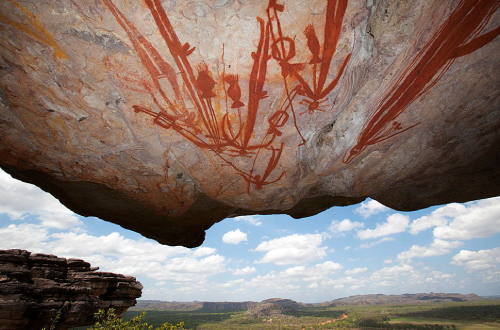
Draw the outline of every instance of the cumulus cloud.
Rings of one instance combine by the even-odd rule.
[[[328,230],[335,234],[342,233],[353,230],[353,229],[360,228],[364,227],[364,224],[360,222],[352,222],[348,219],[345,219],[341,221],[333,220],[330,225],[328,229]]]
[[[457,216],[466,211],[466,207],[464,205],[456,203],[451,203],[437,209],[433,211],[430,215],[426,215],[419,218],[415,220],[411,223],[410,229],[410,233],[415,234],[433,227],[438,227],[446,225],[451,218]]]
[[[500,197],[481,200],[470,204],[469,207],[457,208],[461,210],[455,214],[453,220],[446,225],[434,228],[433,234],[435,238],[453,240],[468,240],[474,238],[481,238],[490,237],[500,232]]]
[[[238,280],[233,280],[220,284],[218,284],[218,286],[224,288],[233,287],[237,285],[239,285],[245,282],[245,280],[243,279],[236,279]]]
[[[386,222],[377,224],[375,229],[368,229],[362,230],[358,232],[358,238],[363,239],[367,239],[380,237],[394,234],[406,231],[409,224],[409,217],[398,213],[389,216]]]
[[[424,246],[414,245],[407,251],[401,252],[397,257],[399,260],[410,259],[417,257],[421,258],[425,257],[429,257],[443,255],[448,253],[452,250],[459,247],[459,246],[463,245],[463,242],[457,241],[449,241],[438,239],[434,239],[433,243],[428,246]]]
[[[393,241],[396,239],[388,237],[385,237],[383,238],[373,242],[361,244],[359,248],[365,248],[365,249],[374,247],[375,246],[387,241]]]
[[[348,275],[357,275],[361,273],[365,272],[369,269],[366,267],[362,267],[364,268],[356,268],[348,270],[345,271],[345,274]]]
[[[222,240],[225,243],[230,244],[234,244],[234,245],[238,244],[242,242],[246,242],[247,240],[247,234],[243,232],[239,229],[235,229],[237,230],[227,232],[223,235]]]
[[[256,247],[255,251],[262,252],[266,252],[265,256],[255,263],[273,263],[277,265],[300,264],[314,261],[322,258],[326,256],[326,251],[327,247],[320,247],[323,239],[321,234],[308,234],[302,235],[295,234],[263,242]]]
[[[275,271],[271,271],[264,275],[258,275],[247,281],[239,281],[237,287],[231,288],[232,292],[238,291],[245,295],[259,293],[264,296],[289,296],[294,292],[304,294],[304,289],[317,290],[321,285],[319,284],[329,280],[344,267],[341,265],[332,261],[325,261],[325,262],[309,266],[294,266],[279,272]]]
[[[68,229],[84,225],[75,214],[60,203],[56,198],[33,185],[15,179],[0,169],[0,191],[3,191],[0,195],[0,213],[5,213],[13,220],[21,220],[29,216],[33,216],[45,226],[58,229]]]
[[[241,269],[236,269],[233,273],[233,275],[246,275],[251,274],[256,272],[258,270],[254,267],[250,267],[248,266]]]
[[[248,215],[250,216],[239,216],[234,218],[235,221],[243,221],[255,226],[260,226],[262,225],[261,218],[257,216],[253,215]]]
[[[44,242],[49,239],[49,234],[48,229],[40,225],[25,223],[19,224],[12,224],[2,228],[0,228],[0,249],[15,249],[19,248],[23,249],[34,250],[42,252],[44,247]]]
[[[390,210],[391,209],[387,207],[380,203],[375,200],[369,200],[369,201],[361,203],[359,207],[355,209],[355,212],[361,215],[365,219],[373,215]]]
[[[107,235],[95,236],[85,233],[65,232],[50,233],[44,226],[35,224],[23,223],[18,225],[12,224],[0,229],[0,249],[8,249],[15,248],[28,250],[34,253],[47,253],[69,258],[82,258],[104,271],[120,273],[138,277],[146,277],[158,280],[166,280],[176,282],[196,282],[225,271],[226,260],[214,248],[204,247],[192,250],[182,247],[173,247],[161,245],[151,240],[143,239],[135,240],[126,238],[118,233],[114,232]]]
[[[402,277],[411,276],[415,271],[414,267],[408,264],[402,264],[398,265],[389,267],[384,267],[381,269],[374,272],[371,277],[372,280],[380,284],[386,283],[390,283],[391,281],[398,280]]]
[[[463,267],[470,272],[474,272],[495,269],[499,267],[500,263],[500,247],[486,250],[472,251],[466,250],[462,250],[452,258],[451,264],[454,265]]]
[[[344,267],[337,263],[330,261],[326,261],[311,267],[299,266],[289,268],[280,273],[289,280],[293,279],[308,282],[316,282],[321,281],[327,278],[332,274],[342,269]]]

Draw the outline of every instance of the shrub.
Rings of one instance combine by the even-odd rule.
[[[155,328],[142,320],[146,314],[146,312],[143,312],[139,315],[128,321],[124,321],[116,315],[115,311],[112,307],[106,311],[100,310],[95,314],[96,322],[90,329],[93,330],[179,330],[186,329],[183,322],[181,322],[176,325],[171,324],[167,322],[163,324],[159,327]]]

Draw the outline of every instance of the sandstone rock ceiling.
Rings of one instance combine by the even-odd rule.
[[[5,0],[0,5],[1,49],[0,76],[0,166],[18,179],[37,184],[82,216],[96,215],[169,245],[200,246],[207,228],[226,217],[247,214],[287,213],[297,218],[313,215],[332,206],[357,203],[369,196],[394,209],[411,210],[453,201],[464,201],[500,195],[500,37],[500,0],[409,1],[389,0],[271,0],[267,1],[225,0],[192,1],[126,0],[31,1]]]

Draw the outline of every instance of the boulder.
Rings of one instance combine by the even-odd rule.
[[[397,210],[409,211],[450,202],[462,202],[500,195],[500,13],[498,1],[484,0],[429,1],[367,0],[334,0],[312,1],[290,0],[137,1],[113,0],[51,1],[7,0],[0,4],[0,167],[16,178],[38,185],[75,212],[110,221],[166,244],[193,247],[202,244],[205,230],[222,219],[238,215],[285,213],[297,218],[310,216],[334,206],[358,203],[369,197]]]
[[[45,254],[33,254],[24,250],[0,250],[0,329],[10,330],[21,329],[50,329],[52,324],[57,329],[67,329],[79,326],[90,325],[95,322],[94,315],[99,309],[114,308],[117,315],[121,316],[128,308],[136,304],[136,298],[140,297],[143,287],[134,277],[102,272],[96,272],[97,268],[92,268],[89,263],[79,259],[67,259]]]

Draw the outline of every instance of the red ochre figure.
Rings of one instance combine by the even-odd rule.
[[[316,64],[321,62],[320,53],[320,44],[318,39],[313,25],[309,24],[310,25],[307,25],[303,32],[307,39],[307,45],[313,56],[309,63],[312,64]]]
[[[336,88],[350,61],[351,52],[345,56],[335,75],[331,74],[330,67],[341,36],[343,19],[347,8],[348,0],[327,0],[323,43],[321,44],[312,23],[304,28],[304,35],[307,39],[307,47],[312,56],[308,64],[291,62],[296,54],[295,37],[286,36],[282,28],[279,15],[286,8],[275,0],[270,0],[266,9],[267,19],[257,17],[260,34],[257,48],[252,54],[253,63],[248,79],[248,97],[247,106],[241,101],[242,93],[238,75],[222,75],[222,81],[229,84],[225,97],[217,97],[216,82],[206,63],[202,62],[196,66],[196,74],[188,58],[195,49],[186,42],[181,42],[159,0],[144,0],[149,9],[173,59],[173,64],[168,63],[157,50],[121,12],[111,0],[100,0],[106,5],[127,34],[143,66],[150,76],[152,84],[142,83],[150,94],[157,112],[134,104],[134,111],[154,117],[153,123],[165,129],[174,130],[199,148],[209,150],[222,161],[222,166],[229,166],[247,182],[249,194],[251,186],[259,190],[265,185],[278,182],[286,173],[282,170],[279,175],[275,173],[286,143],[279,140],[283,135],[282,129],[291,118],[301,141],[299,145],[287,147],[299,147],[306,143],[298,125],[295,107],[301,105],[307,107],[300,115],[323,111],[330,93]],[[500,0],[461,0],[456,8],[389,91],[367,121],[354,146],[344,155],[343,162],[348,164],[367,147],[402,133],[418,124],[406,128],[396,119],[409,105],[435,85],[457,57],[465,56],[489,43],[500,34],[500,27],[479,36],[490,19],[500,6]],[[275,110],[267,114],[259,114],[261,100],[268,96],[265,87],[269,60],[274,60],[281,66],[285,99]],[[245,168],[238,167],[228,157],[253,157],[253,162]],[[260,118],[267,118],[268,127],[264,134],[257,136],[255,128]],[[170,99],[160,81],[165,76],[173,91],[175,99]],[[220,101],[229,97],[232,101],[231,107],[227,106],[224,114]],[[176,72],[180,74],[182,81],[180,85]],[[300,101],[295,100],[298,94],[303,97]]]
[[[239,108],[244,106],[245,104],[244,103],[240,101],[241,97],[241,90],[238,81],[238,75],[230,74],[225,76],[225,80],[229,85],[227,92],[228,96],[230,97],[233,102],[231,106],[231,108]]]
[[[198,64],[197,63],[196,68],[198,72],[198,76],[196,80],[196,85],[197,89],[201,92],[201,98],[209,98],[216,97],[216,93],[214,92],[214,88],[216,85],[216,83],[212,77],[212,75],[208,68],[208,65],[204,62],[202,62]]]
[[[461,0],[452,13],[411,63],[375,110],[361,132],[356,143],[343,158],[344,163],[349,163],[363,151],[366,147],[386,140],[404,132],[418,124],[418,123],[404,129],[400,123],[394,120],[409,107],[408,106],[434,86],[447,71],[457,57],[468,55],[489,43],[500,34],[500,26],[483,35],[478,36],[500,6],[500,1],[486,0]]]
[[[222,81],[229,84],[225,97],[217,96],[217,83],[205,62],[198,63],[194,70],[188,58],[196,48],[180,40],[159,0],[144,0],[149,9],[174,61],[171,66],[158,51],[121,12],[111,0],[101,0],[110,10],[127,34],[144,67],[150,75],[153,83],[150,87],[145,86],[158,110],[154,111],[138,105],[133,106],[135,112],[153,116],[154,124],[166,129],[175,131],[199,148],[209,150],[222,161],[222,166],[229,166],[247,182],[249,194],[251,186],[260,191],[265,185],[278,182],[287,172],[276,173],[286,143],[278,139],[284,134],[281,130],[291,117],[300,139],[299,147],[306,143],[298,125],[293,104],[307,104],[306,113],[311,114],[315,111],[325,111],[319,106],[326,101],[326,97],[337,85],[350,59],[350,53],[346,58],[336,77],[328,83],[331,60],[335,53],[348,0],[327,0],[325,35],[322,48],[312,25],[305,28],[304,32],[309,50],[313,56],[310,64],[291,62],[296,54],[294,38],[284,35],[279,15],[286,7],[275,0],[270,0],[266,10],[267,20],[257,17],[260,34],[257,48],[252,54],[253,64],[248,79],[248,100],[246,109],[241,99],[242,93],[238,74],[226,75],[222,72]],[[281,66],[286,99],[269,114],[259,114],[261,101],[268,96],[265,89],[268,61],[274,59]],[[255,128],[259,118],[267,118],[268,127],[265,134],[257,137]],[[175,94],[175,100],[170,100],[159,81],[166,76]],[[254,158],[245,168],[237,166],[228,157]],[[312,87],[301,74],[307,65],[312,65]],[[310,100],[295,101],[295,95],[307,96]],[[221,102],[224,98],[226,102],[225,114]],[[183,82],[178,83],[177,71]],[[229,108],[228,97],[233,102]],[[318,75],[315,69],[320,65]],[[293,83],[299,85],[288,86]]]
[[[215,166],[229,166],[246,181],[249,194],[251,186],[258,190],[269,184],[276,183],[287,174],[284,170],[276,173],[285,147],[298,148],[306,143],[298,124],[294,107],[306,104],[307,110],[303,113],[312,114],[316,111],[325,111],[320,107],[337,85],[350,59],[351,54],[347,55],[333,79],[329,81],[331,62],[341,35],[343,20],[348,0],[327,0],[324,38],[322,46],[312,25],[303,29],[312,57],[310,63],[292,63],[296,53],[294,36],[287,36],[282,29],[279,14],[286,8],[276,0],[269,0],[265,18],[256,17],[260,34],[257,48],[251,53],[253,62],[245,84],[247,98],[246,107],[242,99],[242,87],[237,74],[226,75],[224,70],[221,78],[215,78],[204,61],[193,67],[188,57],[196,50],[187,42],[180,40],[160,0],[144,0],[170,53],[172,64],[168,62],[126,17],[111,0],[100,0],[106,5],[127,34],[137,55],[151,78],[151,84],[142,83],[153,100],[153,110],[139,105],[132,106],[136,112],[153,117],[153,123],[164,129],[175,131],[197,147],[208,151],[221,162]],[[285,98],[278,106],[267,113],[262,113],[261,101],[268,96],[265,87],[267,81],[268,63],[271,59],[281,65]],[[291,117],[300,141],[293,146],[289,135],[283,142],[283,127],[288,124]],[[159,80],[166,77],[174,93],[173,97],[168,94]],[[233,162],[230,157],[253,158],[250,162]],[[225,83],[229,84],[224,96],[216,94],[226,88]],[[215,88],[219,80],[223,82],[224,89]],[[300,101],[295,99],[296,95],[306,96]],[[304,72],[311,65],[311,73]],[[263,129],[256,125],[269,125]],[[233,102],[229,106],[228,98]]]

